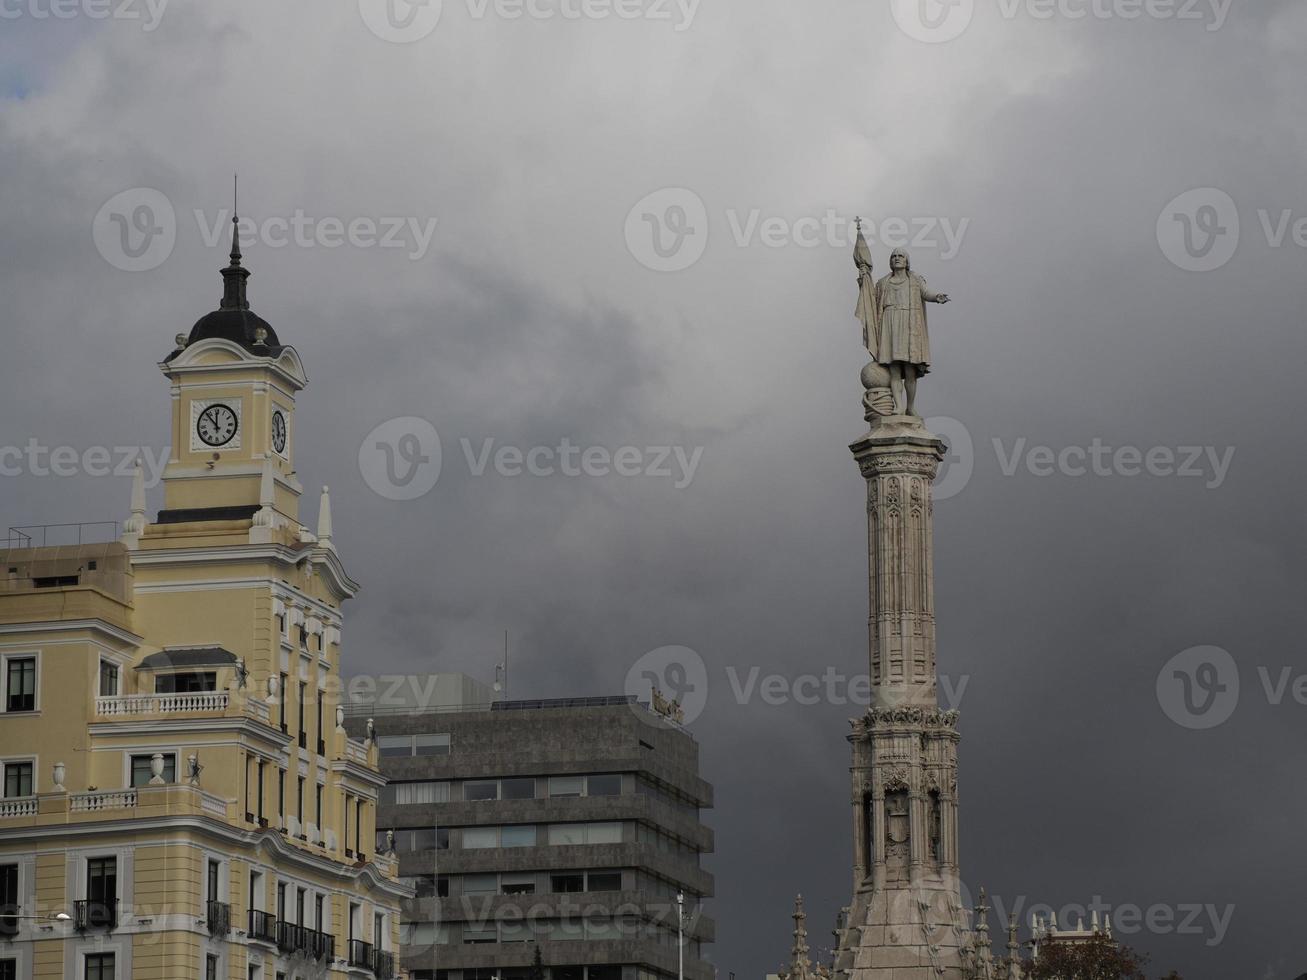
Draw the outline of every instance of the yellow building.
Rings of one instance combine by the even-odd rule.
[[[115,543],[58,547],[12,539],[0,565],[0,893],[0,980],[217,980],[292,980],[310,977],[389,978],[397,974],[400,900],[412,892],[397,881],[394,856],[376,853],[377,747],[347,737],[339,710],[342,603],[357,592],[333,545],[328,491],[323,490],[316,535],[300,523],[295,451],[295,396],[307,383],[300,356],[248,307],[238,245],[234,242],[220,309],[202,318],[160,366],[171,384],[172,441],[163,512],[147,522],[143,477],[138,469],[124,535]]]

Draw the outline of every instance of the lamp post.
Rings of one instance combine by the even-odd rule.
[[[679,890],[677,894],[678,918],[678,980],[684,980],[684,893]]]

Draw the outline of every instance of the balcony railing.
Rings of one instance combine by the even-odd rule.
[[[206,916],[208,928],[212,936],[226,936],[230,930],[230,904],[218,901],[211,900],[206,903]]]
[[[31,816],[38,814],[38,803],[35,797],[23,799],[0,800],[0,818]]]
[[[114,930],[118,923],[118,900],[80,900],[74,902],[74,928],[80,931],[96,929]]]
[[[277,925],[277,945],[282,952],[287,954],[302,953],[313,959],[322,960],[334,958],[334,937],[304,926],[280,921]]]
[[[15,913],[17,906],[4,906],[4,910],[0,912],[0,937],[11,938],[18,934],[20,921]]]
[[[390,951],[378,949],[374,953],[374,962],[373,971],[376,976],[382,980],[388,980],[395,975],[395,954]]]
[[[277,939],[277,921],[275,916],[263,911],[251,909],[249,913],[249,923],[248,934],[249,938],[269,943],[275,943]]]
[[[225,712],[230,701],[229,691],[107,696],[96,698],[96,713],[101,716],[123,716],[151,714],[210,712]]]
[[[137,805],[137,793],[135,789],[100,793],[75,794],[70,796],[70,810],[74,812],[93,811],[133,808]]]
[[[357,968],[372,969],[375,961],[374,954],[374,946],[361,940],[350,940],[348,947],[348,966]]]

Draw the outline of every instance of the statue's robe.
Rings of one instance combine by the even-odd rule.
[[[930,371],[930,353],[925,302],[937,302],[938,294],[928,288],[925,278],[909,271],[902,279],[895,279],[894,275],[887,276],[876,282],[874,299],[875,321],[878,327],[875,346],[868,348],[879,363],[885,365],[901,362],[913,365],[921,375]]]

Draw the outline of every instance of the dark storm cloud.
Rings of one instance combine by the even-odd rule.
[[[644,652],[677,643],[701,654],[710,680],[707,708],[693,726],[716,790],[718,966],[743,978],[775,969],[786,955],[792,894],[805,892],[815,947],[849,893],[846,695],[765,699],[749,679],[866,671],[865,491],[846,447],[862,430],[853,266],[845,244],[736,245],[752,214],[794,223],[825,215],[968,221],[956,257],[918,248],[914,265],[957,302],[931,315],[936,370],[922,385],[925,413],[958,420],[974,447],[970,483],[935,508],[940,670],[961,694],[964,879],[1005,903],[1235,907],[1219,946],[1169,929],[1129,938],[1187,977],[1295,977],[1307,967],[1307,945],[1291,924],[1305,843],[1287,816],[1303,810],[1301,704],[1269,702],[1257,668],[1302,670],[1302,458],[1292,424],[1301,402],[1303,248],[1267,243],[1259,213],[1305,215],[1301,91],[1307,15],[1294,3],[1236,3],[1219,32],[1180,22],[1006,18],[983,6],[963,37],[937,46],[906,39],[882,4],[704,3],[691,26],[473,21],[454,3],[422,43],[389,46],[367,33],[351,4],[331,14],[305,4],[169,8],[156,32],[49,24],[38,34],[52,52],[25,99],[0,103],[4,410],[0,446],[165,444],[167,387],[152,365],[215,302],[226,245],[206,246],[193,210],[214,227],[233,169],[241,169],[248,214],[438,218],[430,253],[249,244],[252,304],[305,356],[312,384],[299,401],[299,464],[306,486],[332,485],[338,546],[365,588],[347,620],[347,659],[380,670],[465,670],[487,678],[511,629],[516,697],[617,693]],[[473,476],[461,440],[498,446],[703,447],[689,486],[659,477]],[[622,224],[634,202],[663,187],[689,188],[704,202],[710,235],[702,260],[682,273],[654,274],[627,250]],[[106,199],[135,186],[163,191],[178,214],[177,248],[155,271],[118,272],[93,247],[90,222]],[[426,417],[442,436],[442,476],[430,494],[405,504],[374,493],[357,464],[360,442],[379,422],[406,415]],[[1237,712],[1211,732],[1182,728],[1159,708],[1155,680],[1172,655],[1204,643],[1230,650],[1244,684]],[[1167,203],[1194,187],[1222,188],[1238,204],[1243,241],[1228,265],[1209,273],[1182,272],[1158,246],[1157,221]],[[1224,479],[1030,472],[1031,449],[1093,446],[1235,449]],[[127,481],[24,475],[0,483],[8,523],[122,518]]]

